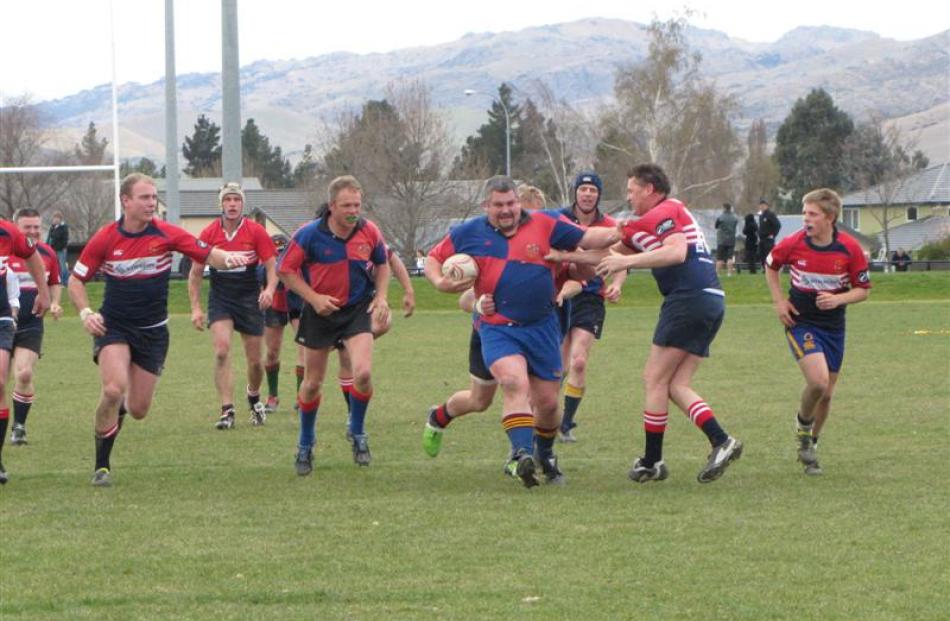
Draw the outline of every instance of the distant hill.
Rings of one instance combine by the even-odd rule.
[[[645,25],[619,20],[593,18],[511,32],[469,34],[451,43],[372,54],[336,53],[299,60],[259,61],[241,68],[243,118],[253,117],[272,142],[290,154],[299,153],[307,142],[320,144],[321,129],[343,112],[370,98],[380,98],[388,82],[422,78],[432,87],[434,102],[448,112],[460,141],[483,122],[489,97],[464,97],[465,88],[492,93],[503,80],[525,89],[537,78],[547,83],[560,98],[580,107],[593,107],[611,99],[615,68],[644,59],[649,38]],[[950,64],[950,30],[921,40],[901,42],[863,31],[828,27],[801,27],[770,43],[754,43],[731,38],[722,32],[693,28],[686,31],[690,45],[703,55],[703,73],[740,100],[741,112],[735,123],[744,130],[755,118],[764,118],[774,132],[796,100],[816,87],[825,87],[838,105],[859,120],[874,110],[891,119],[903,119],[900,127],[922,126],[930,136],[945,137],[919,141],[934,162],[950,159],[948,108]],[[144,156],[164,160],[163,129],[164,80],[148,84],[124,83],[119,91],[122,156]],[[110,132],[110,86],[104,85],[40,105],[62,130],[59,141],[72,145],[91,120],[105,132]],[[179,128],[182,141],[201,112],[219,121],[221,112],[219,73],[179,75]]]

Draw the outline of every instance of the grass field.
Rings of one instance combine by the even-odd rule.
[[[850,309],[846,362],[820,452],[825,475],[807,479],[796,464],[793,419],[802,379],[789,355],[760,276],[726,279],[729,303],[725,324],[695,384],[727,429],[746,443],[746,452],[719,482],[702,486],[694,479],[708,452],[702,434],[674,409],[665,445],[670,480],[643,485],[631,484],[625,473],[642,446],[640,373],[656,317],[657,294],[645,274],[634,275],[621,306],[610,309],[604,339],[595,347],[575,445],[557,447],[568,485],[527,490],[501,473],[508,445],[499,424],[499,407],[452,423],[441,456],[428,459],[419,446],[426,408],[467,383],[467,322],[449,298],[419,286],[420,310],[378,343],[368,429],[374,454],[373,466],[358,470],[343,437],[345,416],[339,391],[328,388],[320,414],[314,476],[300,480],[292,470],[297,424],[291,409],[293,359],[288,336],[281,390],[284,404],[264,428],[251,428],[243,413],[237,429],[226,434],[211,428],[216,415],[209,336],[192,330],[185,315],[173,316],[170,359],[148,419],[126,425],[113,451],[114,488],[90,488],[93,461],[92,412],[98,393],[98,373],[90,361],[90,344],[74,317],[47,326],[46,357],[38,364],[38,395],[29,423],[30,446],[3,449],[11,480],[0,492],[0,619],[388,619],[785,619],[946,620],[950,533],[950,274],[879,275],[870,302]],[[172,308],[181,311],[187,306],[180,283],[174,289]]]

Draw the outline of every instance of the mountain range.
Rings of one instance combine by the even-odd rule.
[[[445,111],[460,142],[484,121],[491,97],[504,80],[526,94],[539,79],[570,105],[592,111],[611,100],[616,68],[644,60],[650,39],[646,25],[616,19],[590,18],[572,22],[498,33],[471,33],[449,43],[370,54],[338,52],[299,60],[262,60],[241,67],[242,118],[253,118],[269,139],[293,157],[308,143],[321,145],[328,127],[344,111],[357,109],[364,100],[382,98],[386,84],[420,78],[431,87],[433,103]],[[838,106],[860,121],[875,112],[895,121],[934,162],[950,160],[950,30],[922,39],[898,42],[867,31],[822,26],[796,28],[772,43],[755,43],[729,37],[722,32],[688,27],[685,36],[692,49],[702,54],[701,73],[740,102],[736,125],[741,131],[761,117],[773,133],[796,101],[818,86],[827,90]],[[142,156],[164,161],[164,79],[149,84],[127,83],[119,87],[120,142],[123,158]],[[111,134],[111,86],[101,85],[63,98],[38,103],[50,120],[61,129],[58,142],[68,145],[76,142],[90,120],[107,136]],[[220,123],[221,106],[220,73],[193,73],[178,76],[180,142],[190,132],[197,116],[203,113]],[[477,90],[481,96],[466,97],[465,89]]]

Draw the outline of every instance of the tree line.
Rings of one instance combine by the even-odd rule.
[[[486,112],[486,121],[457,148],[445,113],[433,104],[430,87],[420,80],[388,85],[381,99],[365,101],[359,109],[342,115],[323,132],[323,145],[307,145],[295,167],[250,117],[241,132],[244,176],[259,178],[264,188],[299,188],[314,191],[317,203],[328,180],[340,174],[355,174],[365,186],[366,209],[401,253],[411,256],[433,226],[444,228],[446,220],[470,215],[476,205],[477,181],[506,170],[506,122],[510,127],[511,176],[540,186],[553,204],[570,204],[572,178],[581,169],[594,169],[605,179],[605,204],[621,210],[628,167],[637,162],[656,162],[670,173],[675,195],[694,207],[714,207],[726,201],[735,204],[739,212],[752,210],[760,198],[767,198],[781,211],[798,211],[802,194],[816,187],[831,187],[842,193],[886,187],[895,195],[901,179],[929,162],[899,131],[876,114],[859,124],[837,107],[825,89],[815,89],[797,101],[774,135],[773,149],[765,120],[756,119],[743,137],[735,124],[739,103],[701,75],[702,57],[685,41],[686,18],[651,23],[649,52],[643,61],[616,69],[613,101],[594,109],[571,106],[540,80],[518,85],[503,81]],[[62,208],[79,237],[111,218],[111,189],[96,182],[97,176],[42,175],[0,175],[0,215],[9,218],[18,207]],[[23,100],[0,110],[0,166],[104,162],[108,141],[98,137],[93,122],[72,154],[47,149],[48,133],[34,106]],[[181,147],[187,176],[221,176],[221,128],[205,115],[200,115]],[[137,171],[163,177],[164,169],[148,158],[123,163],[123,173]]]

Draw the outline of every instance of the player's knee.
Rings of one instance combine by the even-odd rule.
[[[221,346],[215,345],[215,363],[219,366],[223,366],[229,363],[229,346]]]
[[[23,388],[29,386],[33,381],[33,372],[32,368],[24,368],[16,370],[15,379],[18,387]]]
[[[113,382],[105,382],[102,387],[101,396],[104,401],[110,404],[118,404],[124,396],[124,386]]]
[[[586,353],[580,353],[572,356],[570,363],[570,370],[573,374],[582,375],[585,373],[587,365],[587,357]]]
[[[361,387],[365,390],[371,386],[371,368],[361,368],[359,369],[354,369],[353,378],[354,386]]]
[[[137,420],[144,419],[147,415],[150,407],[150,403],[146,404],[131,404],[131,403],[127,405],[128,410],[128,414]]]
[[[536,416],[542,419],[548,418],[556,414],[558,409],[558,396],[556,392],[553,396],[532,396],[532,407]]]

